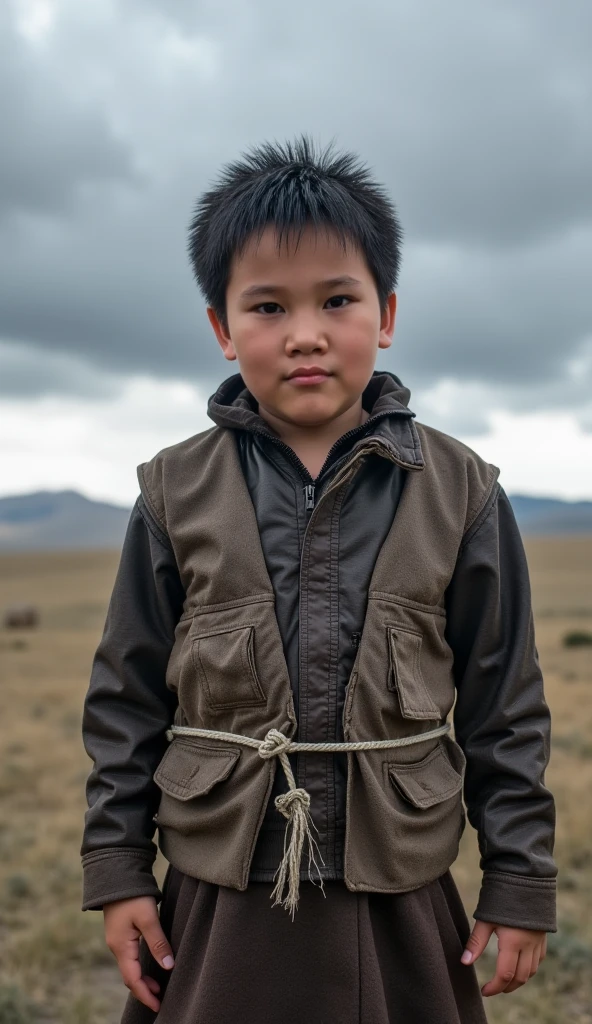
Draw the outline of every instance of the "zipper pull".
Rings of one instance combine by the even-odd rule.
[[[358,647],[360,642],[361,636],[361,632],[353,632],[350,637],[351,644],[356,650]]]
[[[305,494],[306,504],[305,506],[306,510],[310,510],[314,508],[315,500],[315,484],[307,484],[304,488]]]

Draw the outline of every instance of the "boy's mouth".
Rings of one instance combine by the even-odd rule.
[[[311,367],[298,367],[291,373],[287,379],[296,384],[315,384],[320,383],[332,375],[321,367],[313,366]]]

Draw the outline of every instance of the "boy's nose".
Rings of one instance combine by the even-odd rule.
[[[300,351],[306,351],[308,347],[316,347],[320,344],[327,344],[326,325],[322,325],[317,317],[311,316],[301,316],[292,318],[287,325],[287,339],[290,344],[297,347]]]

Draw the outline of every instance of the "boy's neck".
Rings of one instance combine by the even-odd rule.
[[[313,478],[317,477],[331,448],[342,435],[362,424],[368,419],[370,414],[362,407],[361,396],[357,404],[341,416],[328,422],[324,427],[304,428],[296,424],[291,424],[268,413],[259,406],[259,414],[279,438],[291,448],[306,467]]]

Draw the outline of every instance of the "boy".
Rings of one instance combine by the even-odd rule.
[[[284,146],[265,144],[230,166],[198,203],[190,234],[190,256],[223,357],[240,365],[207,402],[214,427],[164,451],[138,469],[141,492],[131,516],[102,640],[96,653],[82,721],[85,746],[93,760],[82,850],[85,908],[104,910],[106,937],[130,992],[122,1022],[341,1022],[466,1024],[486,1020],[474,964],[495,930],[498,942],[497,970],[482,995],[514,991],[536,972],[555,924],[554,801],[544,784],[551,728],[534,639],[528,573],[522,543],[497,471],[459,441],[413,420],[408,391],[393,373],[374,371],[377,350],[392,345],[402,232],[392,203],[354,156],[315,151],[306,137]],[[466,820],[462,796],[479,838],[483,881],[472,933],[450,870]],[[155,823],[168,868],[162,894],[152,874]],[[446,733],[453,704],[455,740]]]

